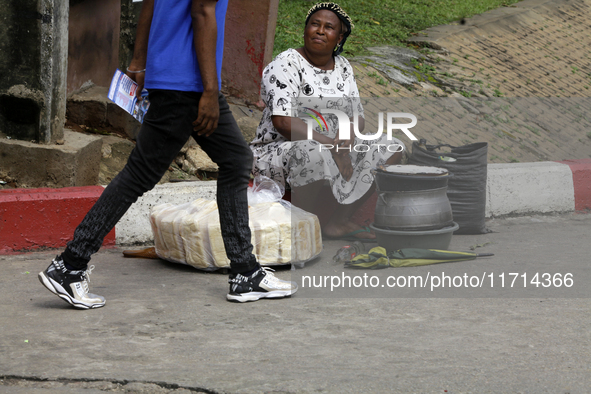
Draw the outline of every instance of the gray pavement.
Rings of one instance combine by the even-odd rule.
[[[0,257],[3,274],[0,278],[0,393],[92,393],[107,392],[310,393],[314,392],[337,393],[485,393],[489,392],[554,393],[588,393],[591,386],[590,281],[589,269],[591,214],[570,214],[494,219],[487,222],[492,234],[453,237],[450,249],[494,253],[495,257],[416,268],[394,268],[366,273],[385,281],[386,276],[437,275],[485,277],[485,286],[448,289],[379,287],[364,289],[301,288],[292,298],[237,304],[226,302],[226,275],[200,272],[190,267],[155,260],[123,258],[120,249],[103,250],[94,257],[91,290],[108,298],[105,308],[87,311],[75,310],[43,288],[37,280],[37,273],[46,267],[56,251]],[[320,257],[299,270],[280,269],[277,276],[301,281],[302,276],[361,275],[365,272],[345,268],[330,261],[340,242],[329,241]],[[542,277],[537,288],[529,280],[537,273],[573,273],[572,287],[556,282],[544,290]],[[520,274],[512,289],[509,285],[510,272]],[[501,289],[499,279],[504,272],[506,284]],[[528,275],[524,290],[522,274]],[[492,273],[493,289],[487,284]]]

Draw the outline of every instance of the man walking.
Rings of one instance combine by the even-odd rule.
[[[298,289],[295,283],[278,279],[268,270],[261,268],[252,252],[251,235],[248,223],[247,189],[252,165],[252,154],[245,141],[220,90],[225,16],[229,0],[144,0],[137,28],[133,59],[126,73],[138,83],[138,95],[144,86],[149,90],[150,106],[133,150],[125,167],[111,182],[74,232],[74,239],[68,243],[65,251],[54,259],[47,269],[39,274],[40,281],[47,289],[75,307],[83,309],[97,308],[105,305],[105,299],[88,291],[89,276],[94,266],[87,267],[92,254],[98,251],[104,238],[134,202],[160,180],[191,135],[219,167],[217,186],[217,201],[225,249],[231,265],[229,300],[240,302],[289,296]]]

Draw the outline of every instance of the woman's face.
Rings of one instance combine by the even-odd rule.
[[[339,18],[332,11],[326,10],[321,10],[316,12],[312,15],[305,28],[304,35],[304,46],[309,52],[323,54],[328,54],[332,52],[336,46],[343,38],[341,22]]]

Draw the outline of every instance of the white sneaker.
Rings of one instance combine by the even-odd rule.
[[[227,296],[227,300],[238,302],[255,301],[264,298],[280,298],[290,296],[296,292],[298,288],[297,284],[294,282],[282,280],[274,276],[272,268],[262,267],[251,275],[247,277],[241,274],[231,275],[229,280],[230,286],[230,290]]]
[[[69,270],[65,267],[63,261],[56,257],[45,271],[40,272],[38,276],[40,281],[49,291],[58,296],[73,306],[80,309],[89,309],[101,307],[105,305],[105,301],[104,297],[89,293],[89,277],[95,266],[91,266],[85,271],[81,270],[77,271]]]

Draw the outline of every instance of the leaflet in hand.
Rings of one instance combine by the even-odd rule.
[[[117,69],[112,79],[108,94],[108,98],[135,118],[142,124],[144,116],[147,111],[150,104],[148,98],[148,92],[145,88],[142,91],[140,100],[136,97],[136,93],[138,86],[136,82],[135,82],[119,69]]]

